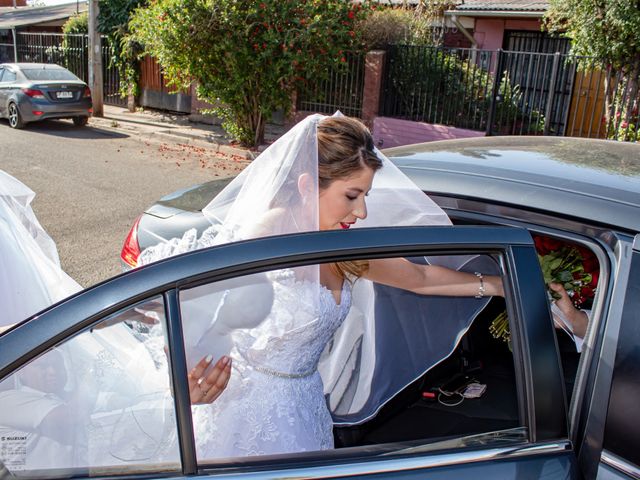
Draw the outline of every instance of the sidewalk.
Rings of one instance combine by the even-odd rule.
[[[129,112],[126,108],[109,105],[104,105],[104,117],[91,117],[89,125],[105,129],[113,130],[149,141],[156,141],[170,143],[195,145],[228,155],[237,155],[250,160],[254,158],[264,149],[265,145],[253,150],[239,145],[231,140],[226,134],[220,125],[214,125],[190,122],[188,114],[176,114],[156,110],[140,109],[135,112]],[[286,131],[286,127],[279,125],[267,124],[265,138],[267,145],[277,139]]]

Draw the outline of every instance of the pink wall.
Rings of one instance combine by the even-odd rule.
[[[386,148],[403,145],[448,139],[476,137],[484,136],[484,132],[463,129],[441,125],[416,122],[385,117],[376,117],[373,122],[372,135],[377,146],[381,148]]]
[[[476,18],[474,29],[474,37],[477,43],[479,49],[495,50],[501,48],[503,44],[504,30],[519,30],[540,31],[540,19],[510,19],[500,18],[496,19],[492,18]]]

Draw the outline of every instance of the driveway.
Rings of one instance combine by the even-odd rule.
[[[63,268],[82,285],[86,287],[120,273],[119,255],[122,244],[133,222],[142,211],[160,197],[175,190],[213,179],[220,179],[220,189],[249,163],[246,159],[233,155],[216,154],[214,150],[192,145],[139,139],[135,129],[130,133],[103,127],[76,128],[70,121],[52,121],[29,125],[25,130],[11,130],[6,121],[0,121],[0,168],[22,181],[37,193],[33,208],[41,223],[57,243]]]

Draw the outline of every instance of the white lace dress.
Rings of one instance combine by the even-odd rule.
[[[213,404],[192,406],[198,457],[199,461],[218,458],[320,450],[333,448],[332,419],[325,400],[322,381],[317,368],[323,350],[345,318],[351,303],[350,283],[345,281],[342,288],[340,304],[336,304],[333,294],[316,282],[298,281],[290,269],[269,273],[274,287],[274,302],[269,316],[255,329],[239,330],[233,334],[235,346],[231,354],[234,366],[229,384],[221,396]]]

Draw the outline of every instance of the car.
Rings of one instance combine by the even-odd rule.
[[[606,141],[562,138],[489,137],[399,147],[385,151],[394,163],[448,212],[454,223],[453,228],[403,227],[316,232],[256,239],[194,251],[129,271],[70,297],[0,335],[0,414],[2,458],[10,472],[41,478],[79,476],[157,477],[266,478],[638,478],[640,470],[639,444],[640,390],[637,373],[640,362],[638,316],[640,305],[640,146]],[[504,279],[505,299],[493,299],[443,360],[399,393],[372,418],[363,424],[335,426],[335,450],[237,458],[198,457],[195,446],[187,380],[188,361],[185,351],[190,303],[203,288],[223,292],[253,275],[289,267],[340,260],[466,254],[486,254],[497,260]],[[83,460],[60,464],[62,455],[28,465],[28,442],[41,433],[32,427],[6,429],[20,417],[29,425],[29,415],[21,415],[10,395],[29,378],[26,371],[35,361],[55,366],[87,342],[109,345],[109,337],[150,335],[144,324],[135,320],[152,312],[159,330],[154,337],[167,346],[167,355],[130,356],[135,343],[121,342],[122,347],[75,363],[79,378],[96,378],[90,382],[65,377],[57,381],[70,406],[76,391],[91,392],[102,407],[85,417],[79,405],[60,420],[70,422],[88,418],[83,440],[72,452],[84,455]],[[567,342],[567,334],[554,328],[533,235],[581,247],[597,258],[599,277],[581,354]],[[132,259],[147,237],[172,238],[202,222],[200,210],[221,185],[202,185],[165,198],[141,216],[125,244]],[[129,386],[128,370],[165,363],[166,369],[157,368],[162,389],[145,377]],[[489,326],[506,307],[511,335],[509,344],[493,337]],[[460,395],[471,382],[484,388],[477,398]],[[50,403],[52,394],[23,389],[33,398]],[[133,431],[145,433],[145,440],[132,445]],[[137,391],[130,399],[123,392]]]
[[[85,126],[92,113],[92,105],[91,92],[86,83],[64,67],[54,64],[30,63],[5,63],[0,65],[0,118],[8,119],[10,128],[22,128],[28,123],[51,119],[71,119],[76,126]]]

